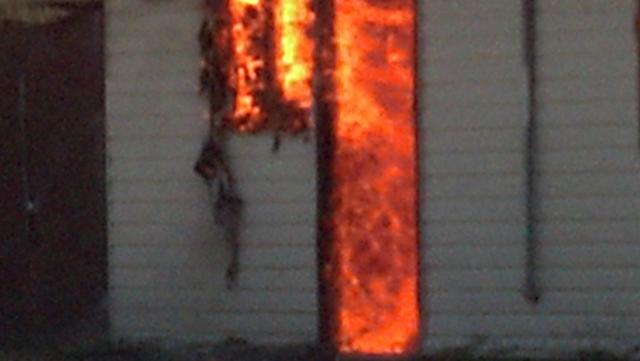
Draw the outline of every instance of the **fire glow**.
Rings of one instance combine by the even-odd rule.
[[[318,128],[326,129],[329,148],[321,151],[326,156],[323,175],[330,184],[321,195],[320,235],[323,258],[320,273],[322,292],[324,336],[339,353],[375,355],[399,355],[415,351],[419,340],[420,324],[418,288],[417,156],[414,105],[415,0],[203,0],[216,2],[222,10],[213,14],[228,14],[212,38],[227,38],[219,61],[228,86],[233,92],[232,111],[226,115],[226,124],[238,132],[256,132],[274,122],[277,129],[287,129],[293,134],[308,125],[313,101],[312,78],[320,79],[315,101],[330,110],[317,118]],[[315,37],[310,34],[315,20],[331,29],[331,39],[319,40],[325,35],[319,25]]]
[[[241,131],[252,131],[261,127],[265,117],[265,113],[258,96],[266,87],[265,72],[267,66],[266,59],[265,36],[266,14],[265,8],[262,3],[265,0],[236,0],[230,2],[229,8],[232,19],[231,37],[233,46],[233,57],[235,61],[231,78],[235,86],[235,93],[234,109],[230,122]]]
[[[278,76],[277,80],[285,100],[304,108],[310,108],[312,99],[311,83],[313,75],[313,66],[314,44],[309,35],[314,18],[309,0],[276,0],[274,16],[275,20],[276,67]]]
[[[227,118],[227,123],[240,132],[255,132],[272,125],[280,130],[286,130],[294,133],[307,127],[311,102],[311,81],[313,73],[313,63],[314,41],[308,34],[314,18],[310,6],[310,0],[228,0],[227,8],[231,18],[230,27],[232,54],[229,78],[234,92],[233,110]]]
[[[417,214],[417,186],[414,111],[414,31],[415,12],[413,0],[350,0],[334,2],[335,69],[333,79],[335,85],[334,146],[331,168],[333,179],[329,197],[330,209],[328,229],[332,231],[326,280],[333,283],[333,326],[333,342],[341,352],[368,354],[399,354],[409,352],[416,346],[419,330]]]

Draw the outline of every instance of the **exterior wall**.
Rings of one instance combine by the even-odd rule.
[[[110,297],[112,332],[115,338],[155,337],[174,340],[220,339],[231,335],[263,342],[311,341],[315,339],[316,326],[315,221],[315,152],[313,144],[297,140],[284,142],[278,155],[271,154],[272,137],[248,137],[235,140],[230,146],[232,166],[239,181],[240,191],[246,202],[246,222],[241,237],[243,242],[238,290],[229,292],[223,287],[229,252],[213,222],[209,195],[205,186],[192,169],[208,130],[203,114],[206,106],[197,93],[199,65],[197,34],[201,19],[197,0],[156,2],[124,0],[107,1],[107,82]]]
[[[426,21],[426,48],[423,61],[426,86],[425,115],[422,120],[424,141],[423,171],[426,176],[424,212],[425,310],[429,316],[425,349],[468,343],[475,336],[488,337],[489,346],[517,346],[526,350],[567,350],[592,346],[623,348],[636,343],[640,321],[640,247],[638,243],[640,208],[636,120],[635,49],[632,30],[635,2],[630,0],[539,0],[540,106],[540,188],[541,205],[540,279],[543,299],[538,306],[529,306],[522,296],[524,273],[524,139],[526,120],[525,75],[521,49],[521,1],[504,0],[431,0],[424,2]]]
[[[465,344],[480,336],[496,347],[516,346],[529,351],[574,349],[592,346],[625,347],[634,343],[640,324],[640,254],[638,243],[640,206],[636,129],[635,52],[631,28],[634,9],[633,0],[540,0],[540,84],[542,236],[541,249],[542,303],[531,307],[521,296],[524,273],[524,185],[525,77],[521,48],[520,2],[511,0],[419,0],[423,11],[421,71],[425,85],[422,101],[423,235],[425,350]],[[244,230],[238,291],[225,291],[223,277],[229,254],[213,224],[207,189],[191,170],[208,127],[201,115],[206,105],[197,97],[198,53],[196,38],[200,17],[196,0],[164,2],[108,0],[107,54],[108,149],[111,319],[114,337],[130,338],[151,337],[197,340],[237,336],[260,342],[314,341],[316,337],[315,190],[315,146],[299,140],[285,141],[279,155],[270,155],[271,137],[236,137],[231,145],[232,164],[248,207]]]

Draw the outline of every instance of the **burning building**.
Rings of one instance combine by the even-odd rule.
[[[479,335],[497,347],[512,346],[531,353],[593,346],[620,350],[636,342],[639,316],[634,294],[640,274],[635,238],[638,230],[636,63],[633,3],[585,1],[539,2],[534,1],[292,0],[227,0],[164,2],[122,1],[108,1],[107,42],[109,56],[107,90],[110,307],[113,335],[126,338],[156,337],[188,340],[242,338],[258,343],[323,342],[341,354],[403,355],[470,343]],[[216,140],[244,207],[235,238],[238,261],[233,289],[225,288],[225,272],[231,253],[212,215],[212,196],[191,169],[210,127],[224,136]],[[198,51],[196,34],[203,18],[208,19],[204,29],[205,55]],[[206,97],[197,95],[197,74],[202,72]],[[274,133],[280,140],[274,154]]]

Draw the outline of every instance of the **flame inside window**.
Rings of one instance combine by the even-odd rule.
[[[277,79],[280,88],[286,101],[291,102],[305,108],[310,108],[312,99],[311,82],[313,74],[313,65],[314,43],[309,36],[309,30],[313,23],[314,17],[311,8],[310,0],[275,0],[275,11],[274,15],[275,31],[275,36]]]
[[[233,125],[242,131],[251,131],[259,128],[264,121],[265,115],[263,106],[260,102],[259,95],[267,86],[265,77],[267,64],[266,15],[264,0],[238,0],[230,2],[230,13],[232,18],[231,27],[232,50],[234,62],[230,78],[235,87],[234,111],[230,118]]]
[[[328,149],[322,150],[326,163],[322,177],[330,179],[325,193],[320,196],[323,213],[321,222],[323,262],[321,272],[325,318],[327,336],[339,352],[354,354],[392,355],[408,353],[415,349],[419,336],[417,181],[414,100],[414,78],[415,0],[202,0],[210,4],[212,40],[204,79],[233,92],[232,111],[225,117],[227,126],[240,132],[251,132],[263,129],[272,121],[277,128],[295,132],[307,127],[312,101],[312,77],[317,76],[316,100],[331,110],[318,117],[318,129],[327,124]],[[320,25],[314,37],[310,31],[314,21],[330,29],[331,39],[323,39],[325,31]],[[210,87],[209,95],[214,95],[218,88]]]
[[[324,290],[329,296],[331,341],[343,353],[390,355],[410,352],[415,348],[419,333],[417,209],[417,187],[414,109],[414,29],[415,13],[413,0],[351,0],[334,2],[333,33],[335,48],[333,76],[334,104],[332,132],[333,146],[330,165],[331,185],[327,199],[329,212],[325,216],[324,231],[329,233],[323,279],[328,285]]]
[[[255,132],[269,127],[294,133],[307,128],[312,99],[311,82],[313,70],[314,41],[310,35],[310,28],[313,23],[313,13],[311,9],[311,0],[220,0],[224,5],[217,5],[218,12],[213,15],[219,17],[221,13],[228,14],[229,21],[220,22],[228,25],[219,26],[213,35],[214,39],[222,33],[228,33],[229,56],[221,56],[224,70],[233,94],[232,111],[225,117],[227,125],[240,132]]]

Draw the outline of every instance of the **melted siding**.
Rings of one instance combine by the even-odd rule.
[[[315,180],[314,145],[297,140],[286,141],[278,155],[270,154],[271,137],[243,137],[230,143],[230,154],[241,192],[247,203],[238,291],[225,291],[223,278],[229,254],[213,223],[207,190],[191,169],[207,131],[207,123],[201,118],[205,103],[197,94],[199,63],[196,34],[200,24],[198,1],[148,2],[108,0],[108,67],[107,88],[108,112],[110,280],[111,319],[113,337],[132,339],[150,337],[171,340],[219,340],[229,335],[259,342],[313,341],[316,337],[315,244]]]
[[[635,51],[630,25],[635,9],[631,0],[540,0],[540,88],[542,232],[541,279],[544,300],[536,308],[527,304],[520,294],[524,272],[523,135],[525,127],[525,81],[520,48],[520,3],[512,0],[432,0],[421,2],[426,20],[421,29],[427,40],[421,58],[426,91],[421,97],[427,109],[421,122],[423,144],[422,166],[424,175],[423,214],[424,303],[427,335],[424,344],[428,353],[442,347],[468,343],[476,336],[486,336],[492,345],[538,352],[592,347],[623,348],[635,343],[640,323],[640,246],[640,180],[638,174],[636,134]],[[239,292],[229,293],[223,290],[223,275],[227,254],[210,219],[206,191],[191,169],[207,127],[201,116],[204,105],[195,92],[198,62],[195,35],[200,22],[196,1],[148,3],[114,0],[108,1],[108,119],[111,313],[114,336],[130,338],[151,336],[172,339],[218,339],[230,335],[266,342],[311,341],[316,338],[315,201],[314,144],[287,141],[278,156],[269,155],[270,137],[243,137],[231,145],[231,154],[248,206],[248,221],[242,236],[245,243]]]

